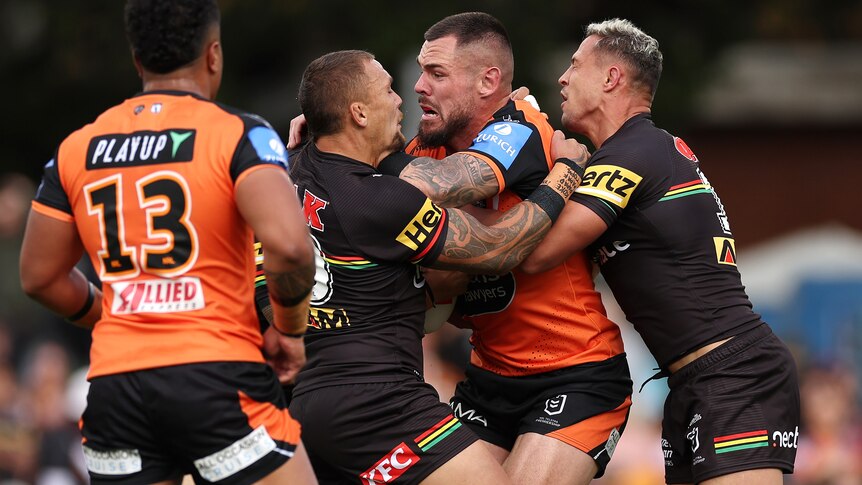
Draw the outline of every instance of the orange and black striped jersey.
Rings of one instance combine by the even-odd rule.
[[[36,212],[75,224],[86,251],[101,280],[103,290],[102,317],[93,330],[90,377],[193,362],[224,361],[264,362],[261,353],[262,338],[255,314],[253,293],[254,263],[252,230],[241,217],[234,200],[235,185],[255,169],[285,170],[285,149],[276,132],[262,119],[187,93],[158,91],[142,93],[104,112],[95,121],[66,137],[47,167],[33,206]]]
[[[466,293],[458,298],[456,307],[473,325],[471,364],[500,375],[517,376],[547,372],[588,362],[602,361],[624,352],[619,326],[608,319],[599,294],[594,287],[591,264],[584,253],[578,253],[560,265],[540,275],[529,275],[517,269],[502,276],[474,276]],[[497,112],[465,152],[486,160],[496,172],[501,192],[489,200],[479,201],[476,205],[500,211],[507,210],[527,197],[547,175],[553,163],[550,157],[550,146],[553,129],[542,114],[525,101],[511,101]],[[442,148],[422,148],[414,138],[405,150],[409,155],[442,158],[446,155]]]

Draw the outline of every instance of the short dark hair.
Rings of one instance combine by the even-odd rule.
[[[146,70],[158,74],[166,74],[189,64],[201,55],[209,29],[220,22],[220,14],[216,0],[128,0],[125,7],[125,19],[126,33],[134,55]]]
[[[306,122],[311,135],[316,136],[333,134],[342,130],[344,117],[350,103],[365,99],[366,73],[366,63],[374,59],[374,55],[366,51],[358,50],[344,50],[326,54],[309,63],[303,74],[298,95],[301,109],[306,118]]]
[[[482,12],[466,12],[445,17],[430,27],[424,34],[424,40],[430,42],[444,37],[453,36],[456,40],[456,46],[460,47],[481,44],[485,44],[491,48],[487,54],[489,60],[493,60],[503,72],[504,79],[507,83],[511,83],[514,73],[514,61],[511,42],[508,34],[503,24],[496,18],[489,14]]]
[[[493,39],[504,44],[511,50],[511,44],[507,31],[501,22],[491,15],[483,12],[466,12],[446,17],[433,25],[425,32],[424,39],[430,41],[453,35],[457,40],[458,45],[470,44],[484,40]]]

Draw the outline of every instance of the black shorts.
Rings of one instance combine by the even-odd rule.
[[[148,484],[191,474],[197,483],[242,484],[252,483],[277,469],[292,456],[299,442],[300,426],[288,413],[280,386],[272,370],[266,364],[245,362],[214,362],[165,367],[93,378],[89,390],[87,407],[82,418],[81,429],[84,439],[84,454],[92,483]]]
[[[588,363],[541,374],[513,377],[502,376],[473,366],[468,366],[465,381],[458,384],[450,403],[457,417],[470,426],[481,439],[511,451],[517,436],[530,432],[546,435],[562,441],[586,453],[596,461],[598,468],[597,478],[603,475],[627,422],[631,402],[632,382],[624,353],[604,361]]]
[[[304,427],[314,431],[303,436],[303,441],[320,484],[361,483],[365,484],[386,483],[397,478],[399,484],[419,483],[434,471],[477,440],[476,435],[454,417],[450,408],[441,402],[432,386],[417,380],[398,382],[353,384],[325,387],[293,396],[290,407],[291,413],[302,422]]]
[[[776,468],[792,474],[799,436],[800,400],[795,361],[788,349],[765,324],[737,336],[682,368],[668,379],[670,391],[665,403],[662,430],[662,444],[665,460],[666,483],[691,483],[746,470]]]

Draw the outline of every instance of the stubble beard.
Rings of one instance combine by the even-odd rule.
[[[470,124],[472,117],[471,115],[472,107],[466,106],[451,114],[441,128],[434,130],[430,130],[420,121],[417,133],[417,138],[420,146],[429,148],[438,147],[444,147],[448,145],[452,138],[467,128]]]

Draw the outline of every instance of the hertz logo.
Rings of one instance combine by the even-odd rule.
[[[408,223],[396,239],[402,244],[416,251],[423,242],[429,237],[440,220],[442,212],[440,208],[434,205],[431,200],[426,198],[425,202],[414,218]]]
[[[635,189],[641,181],[642,177],[631,171],[621,167],[610,165],[595,165],[588,167],[581,183],[576,192],[600,198],[620,208],[626,207]]]
[[[718,263],[733,266],[737,266],[736,259],[735,241],[731,238],[718,237],[714,237],[714,244]]]

